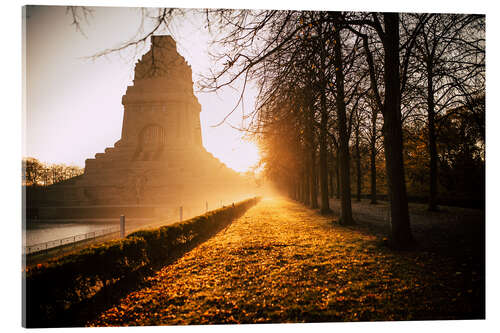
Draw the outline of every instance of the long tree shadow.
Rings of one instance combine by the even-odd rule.
[[[461,276],[463,281],[463,290],[468,290],[471,282],[479,292],[479,302],[474,302],[477,306],[477,313],[485,314],[485,231],[484,212],[479,211],[475,214],[467,214],[467,210],[456,209],[452,207],[445,207],[435,212],[414,208],[410,210],[410,221],[414,221],[412,231],[417,243],[416,247],[410,251],[413,255],[434,256],[440,257],[444,261],[451,264],[457,275]],[[332,205],[334,216],[332,223],[337,226],[358,232],[365,235],[374,235],[378,239],[373,243],[380,248],[388,247],[386,240],[390,232],[390,223],[386,216],[386,207],[379,207],[383,214],[370,214],[370,212],[355,210],[360,207],[353,206],[353,214],[356,224],[348,226],[341,226],[335,218],[340,215],[339,208]],[[439,267],[429,267],[428,271],[434,270],[439,271]]]
[[[151,286],[147,278],[154,275],[157,271],[166,266],[173,264],[185,254],[229,227],[233,221],[246,212],[241,213],[207,234],[197,240],[187,244],[169,253],[167,257],[161,262],[146,266],[121,278],[120,280],[108,285],[104,286],[90,298],[73,305],[65,311],[63,315],[58,316],[50,321],[45,321],[41,318],[36,318],[37,323],[33,323],[28,327],[83,327],[88,322],[95,318],[102,312],[119,302],[120,299],[132,292]]]

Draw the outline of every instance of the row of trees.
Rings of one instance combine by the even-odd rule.
[[[369,170],[369,186],[372,204],[377,201],[377,185],[383,185],[390,200],[391,226],[390,244],[395,248],[409,247],[414,243],[409,221],[407,188],[425,182],[430,210],[437,209],[438,190],[445,188],[451,192],[477,188],[467,177],[478,175],[477,183],[484,184],[485,54],[485,16],[477,15],[301,11],[208,9],[201,12],[208,26],[217,37],[214,41],[215,66],[210,76],[201,82],[203,89],[215,91],[228,86],[242,87],[242,95],[251,80],[260,88],[255,112],[245,115],[250,124],[245,130],[252,134],[261,145],[265,174],[293,197],[325,213],[330,212],[329,197],[336,186],[341,202],[341,224],[353,224],[351,201],[353,189],[361,196],[364,170]],[[162,8],[150,11],[148,18],[155,20],[154,29],[124,44],[122,48],[144,42],[151,35],[169,26],[173,18],[185,14],[188,10]]]
[[[368,156],[371,200],[375,204],[377,196],[377,172],[384,171],[390,204],[392,227],[390,242],[396,248],[405,248],[413,244],[408,211],[407,178],[415,182],[415,174],[404,170],[418,159],[419,166],[410,171],[427,173],[429,209],[437,209],[439,162],[442,170],[459,170],[467,160],[479,168],[484,164],[485,35],[484,16],[471,15],[289,11],[207,10],[207,17],[220,26],[218,43],[224,51],[219,56],[222,68],[204,82],[205,88],[216,90],[240,80],[256,80],[260,90],[257,106],[248,130],[257,137],[263,152],[266,174],[293,197],[314,208],[319,207],[322,213],[329,213],[329,195],[336,182],[341,202],[341,224],[354,224],[351,207],[352,179],[356,180],[357,197],[361,196],[362,178],[362,160]],[[377,169],[377,160],[383,158],[386,170]]]
[[[68,166],[64,164],[46,164],[34,158],[29,157],[27,158],[23,158],[22,162],[23,166],[23,177],[22,181],[24,186],[46,186],[62,182],[63,181],[83,174],[84,169],[77,166]]]

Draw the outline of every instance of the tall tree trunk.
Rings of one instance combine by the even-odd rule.
[[[435,114],[434,110],[435,106],[434,99],[433,72],[432,63],[427,63],[427,93],[428,115],[428,146],[430,158],[430,179],[429,198],[428,209],[431,211],[437,211],[437,152],[436,143],[435,120]]]
[[[315,209],[319,207],[318,204],[318,189],[317,182],[316,161],[316,153],[315,149],[312,149],[310,153],[311,163],[312,161],[312,166],[310,172],[310,181],[311,187],[310,191],[311,199],[311,208]]]
[[[340,175],[341,193],[341,210],[340,223],[346,225],[355,224],[352,216],[350,178],[349,157],[349,136],[347,128],[347,122],[345,102],[343,65],[342,59],[339,17],[340,13],[334,13],[334,26],[335,26],[333,34],[335,43],[334,48],[334,59],[336,83],[336,100],[337,122],[339,134]]]
[[[371,204],[377,204],[377,191],[376,187],[377,183],[376,179],[377,175],[376,164],[376,153],[377,155],[376,147],[377,129],[376,125],[378,112],[376,108],[373,108],[372,111],[371,135],[370,148],[370,160],[371,192]]]
[[[319,162],[320,176],[319,178],[320,182],[320,186],[321,204],[320,213],[325,214],[330,213],[328,194],[327,164],[327,153],[326,140],[328,115],[327,111],[325,90],[323,89],[321,96],[321,110],[320,133],[319,142],[320,150]]]
[[[340,183],[340,156],[338,150],[338,146],[336,151],[335,158],[335,163],[336,181],[336,198],[339,199],[341,194],[340,195],[341,190]]]
[[[356,160],[356,168],[357,188],[357,202],[361,201],[361,186],[362,188],[361,179],[361,159],[360,155],[359,136],[359,124],[358,122],[355,132],[355,140]]]
[[[306,189],[305,173],[305,169],[302,169],[302,171],[300,174],[300,182],[301,196],[300,200],[305,206],[307,197],[306,195],[307,187]]]
[[[326,82],[324,65],[326,60],[325,52],[323,47],[320,52],[320,62],[321,66],[320,71],[320,81],[321,85],[320,92],[320,124],[319,147],[319,174],[321,203],[320,210],[320,214],[326,214],[331,212],[329,205],[328,192],[328,183],[327,148],[327,138],[328,116],[326,93]]]
[[[304,184],[304,205],[309,206],[310,204],[310,173],[311,167],[309,159],[309,155],[307,149],[307,145],[305,150],[304,148],[303,154],[304,158],[304,167],[302,176],[302,180]]]
[[[315,171],[315,177],[314,179],[316,187],[317,192],[315,193],[317,194],[318,206],[317,208],[319,208],[319,189],[320,191],[319,182],[319,163],[317,163]],[[317,161],[319,161],[319,156],[315,156],[317,157]]]
[[[297,181],[294,181],[294,200],[299,200],[299,191],[300,193],[298,183]]]
[[[295,196],[297,201],[300,202],[300,191],[301,193],[300,186],[300,178],[297,178],[297,181],[295,183],[295,189],[296,193]]]
[[[311,168],[311,164],[309,160],[309,152],[310,146],[308,142],[305,142],[302,152],[302,159],[303,163],[302,172],[302,182],[304,185],[304,196],[303,201],[304,205],[309,206],[311,202],[311,195],[310,193],[311,187],[309,183],[310,179],[309,175]],[[306,141],[307,139],[307,124],[306,126]],[[305,117],[304,121],[307,122],[307,117]]]
[[[332,163],[332,168],[329,169],[329,188],[330,192],[329,193],[329,198],[334,198],[335,190],[334,179],[334,175],[333,166],[336,165]],[[333,153],[332,156],[333,158]]]
[[[377,170],[376,169],[376,134],[372,134],[370,145],[370,166],[371,188],[371,204],[377,204],[377,200],[376,177]]]
[[[312,102],[310,99],[310,95],[306,103],[306,140],[308,144],[308,160],[309,168],[308,172],[309,180],[308,182],[310,187],[309,190],[310,200],[309,200],[311,208],[315,209],[318,208],[318,196],[316,176],[316,152],[313,127],[314,118],[313,115]]]
[[[399,14],[395,13],[384,13],[385,34],[384,39],[384,69],[385,99],[383,111],[384,121],[384,144],[386,159],[386,167],[388,180],[391,216],[391,235],[390,242],[392,247],[398,249],[411,248],[414,244],[414,240],[411,232],[408,208],[403,159],[402,125],[401,121],[400,98],[399,51]]]

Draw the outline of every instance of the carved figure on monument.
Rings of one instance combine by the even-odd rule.
[[[145,186],[145,184],[147,181],[147,177],[144,175],[140,175],[135,178],[135,192],[136,200],[137,204],[140,204],[142,199]]]

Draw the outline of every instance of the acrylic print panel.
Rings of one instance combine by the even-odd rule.
[[[485,192],[485,15],[332,11],[89,7],[33,6],[23,8],[26,31],[26,150],[23,154],[23,298],[25,327],[80,327],[345,322],[485,319]]]

